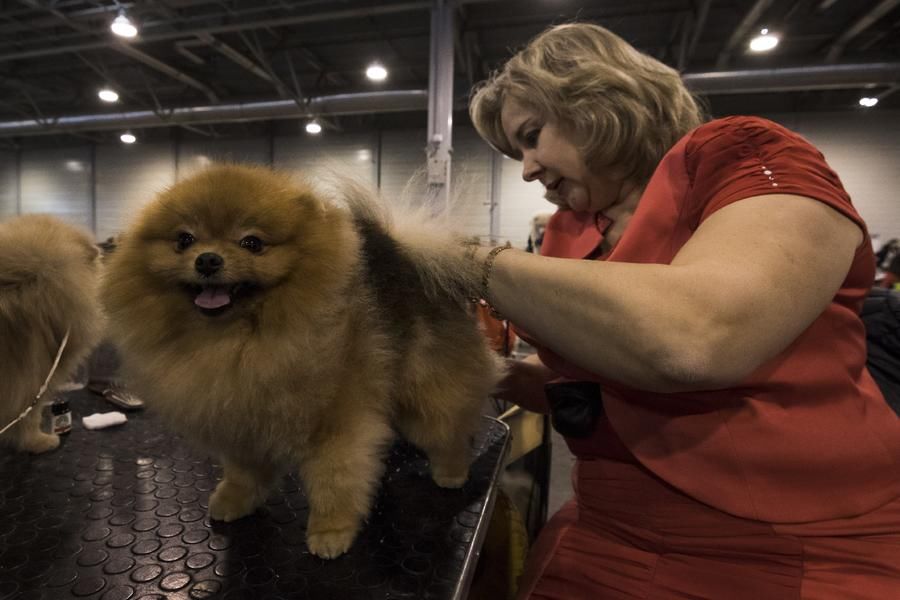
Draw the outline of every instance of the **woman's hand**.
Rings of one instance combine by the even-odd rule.
[[[507,359],[507,375],[500,383],[494,396],[498,398],[518,405],[533,412],[544,413],[549,413],[549,406],[544,391],[544,384],[559,376],[543,364],[537,355],[530,355],[523,359]]]

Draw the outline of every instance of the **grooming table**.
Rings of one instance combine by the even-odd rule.
[[[399,440],[391,449],[384,478],[371,515],[349,553],[330,562],[309,554],[304,540],[308,505],[295,477],[289,475],[256,514],[231,523],[211,523],[207,514],[208,498],[222,474],[220,468],[178,436],[168,430],[148,411],[128,414],[128,424],[94,432],[83,429],[80,416],[116,408],[86,391],[66,393],[73,411],[73,428],[55,452],[35,457],[0,448],[0,600],[86,598],[102,600],[169,600],[213,598],[267,600],[306,598],[318,600],[465,599],[493,506],[498,476],[508,445],[509,431],[503,423],[486,417],[475,443],[475,456],[468,483],[460,490],[444,490],[432,483],[424,454]]]

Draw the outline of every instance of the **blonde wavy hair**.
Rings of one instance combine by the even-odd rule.
[[[683,83],[678,72],[657,60],[638,51],[622,39],[603,27],[585,23],[571,23],[548,28],[509,60],[504,67],[474,89],[469,108],[471,118],[479,134],[498,150],[513,158],[521,159],[521,154],[512,147],[502,128],[501,111],[505,100],[511,99],[547,118],[554,120],[580,151],[586,165],[594,171],[616,166],[629,179],[647,181],[667,151],[686,133],[704,121],[703,111]]]

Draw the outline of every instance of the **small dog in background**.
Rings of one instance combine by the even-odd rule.
[[[415,218],[406,226],[387,217],[380,202],[361,187],[347,182],[329,195],[285,175],[262,167],[217,165],[162,192],[123,235],[110,259],[102,291],[115,339],[121,348],[128,384],[173,427],[220,458],[225,474],[208,501],[211,518],[229,522],[254,512],[286,471],[296,467],[309,500],[308,547],[316,555],[332,559],[348,550],[368,514],[383,471],[384,452],[394,437],[394,428],[429,455],[433,480],[442,487],[459,487],[467,480],[472,437],[485,399],[500,379],[501,365],[478,329],[467,299],[479,283],[480,271],[463,253],[456,238]]]
[[[56,371],[40,401],[27,416],[0,436],[0,442],[22,451],[40,453],[55,449],[60,444],[58,435],[40,431],[41,409],[52,401],[54,389],[68,380],[99,339],[103,323],[96,293],[99,277],[99,251],[89,234],[56,218],[44,215],[25,215],[0,223],[0,429],[11,422],[33,401],[51,368],[65,334],[69,330],[69,338]]]

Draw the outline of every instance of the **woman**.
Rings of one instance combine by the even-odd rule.
[[[866,227],[822,155],[800,136],[760,118],[734,117],[701,124],[700,112],[675,71],[639,52],[604,28],[586,24],[553,27],[535,39],[474,93],[469,110],[479,133],[500,151],[523,162],[523,178],[544,184],[547,199],[560,207],[548,224],[541,256],[497,248],[477,250],[475,258],[483,266],[483,297],[539,348],[539,360],[516,363],[506,384],[507,399],[550,414],[576,457],[575,498],[548,522],[533,550],[522,583],[521,598],[862,599],[900,598],[900,425],[865,368],[865,337],[858,311],[874,276],[874,259]]]

